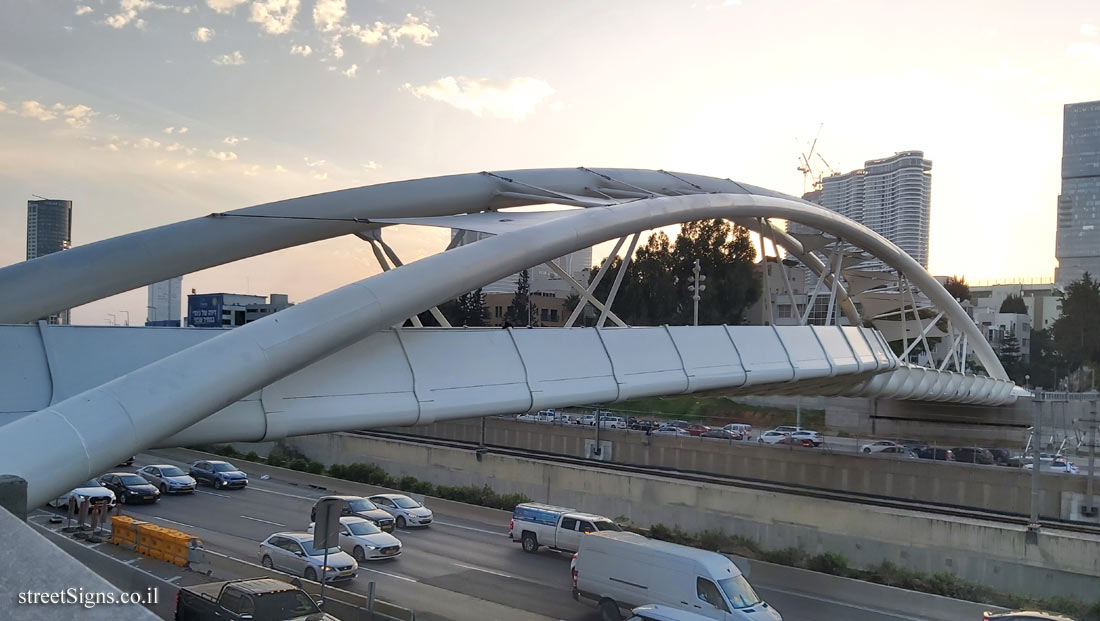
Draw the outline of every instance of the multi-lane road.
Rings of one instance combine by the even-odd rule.
[[[430,528],[401,530],[395,533],[403,544],[403,554],[398,559],[362,564],[358,577],[343,589],[365,593],[368,581],[375,581],[378,597],[416,611],[418,619],[528,619],[597,620],[595,609],[573,601],[570,594],[569,556],[551,552],[527,554],[508,539],[506,519],[499,523],[445,514],[437,509],[435,522]],[[258,543],[274,532],[306,529],[311,508],[318,496],[340,489],[340,482],[334,479],[328,491],[253,477],[248,488],[240,490],[216,490],[201,487],[194,495],[166,496],[154,505],[126,506],[128,514],[182,530],[202,538],[207,549],[258,563]],[[845,592],[823,598],[800,593],[798,584],[775,585],[755,584],[762,596],[790,621],[806,621],[825,618],[857,621],[915,619],[920,616],[885,612],[845,602]],[[134,468],[151,463],[182,463],[159,454],[140,454]]]

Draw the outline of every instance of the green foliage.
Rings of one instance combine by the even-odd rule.
[[[814,571],[839,576],[847,576],[849,572],[847,559],[842,554],[830,552],[827,552],[807,558],[805,562],[805,568]]]
[[[530,291],[530,271],[526,269],[519,273],[517,287],[511,303],[505,314],[505,320],[514,326],[538,326],[538,310],[531,300]]]
[[[455,501],[506,510],[514,510],[515,506],[524,502],[530,502],[529,498],[522,494],[499,494],[486,485],[480,488],[473,486],[435,486],[436,496],[442,498]]]
[[[1018,383],[1024,383],[1024,377],[1025,373],[1024,368],[1021,362],[1021,357],[1017,339],[1013,334],[1007,334],[1001,339],[1001,343],[997,351],[998,357],[1009,377]]]
[[[250,450],[248,453],[243,456],[244,460],[252,462],[259,462],[263,461],[261,457],[254,450]]]
[[[1021,296],[1010,294],[1003,300],[999,310],[1000,313],[1024,314],[1028,314],[1028,310],[1026,304]]]
[[[963,277],[951,276],[947,278],[944,287],[957,301],[971,300],[970,288]]]
[[[763,551],[760,559],[768,562],[796,567],[800,567],[805,557],[805,552],[798,548],[790,547],[776,550]]]
[[[618,412],[643,417],[660,417],[700,422],[704,424],[720,426],[732,422],[750,423],[757,428],[768,428],[780,425],[793,425],[796,421],[796,413],[792,410],[770,407],[751,406],[737,403],[726,397],[718,396],[703,396],[690,394],[634,399],[617,403],[611,407]],[[825,411],[802,408],[802,426],[819,429],[825,427]]]
[[[1030,376],[1026,381],[1027,385],[1052,390],[1057,388],[1059,375],[1066,372],[1068,367],[1057,350],[1053,340],[1053,331],[1049,329],[1032,331],[1029,346],[1029,362],[1024,372]]]
[[[1055,345],[1069,366],[1070,371],[1090,362],[1100,364],[1100,284],[1086,272],[1081,279],[1068,285],[1062,299],[1062,315],[1056,321],[1053,328]]]
[[[479,327],[487,325],[489,313],[485,303],[485,296],[480,288],[475,291],[468,292],[457,299],[455,317],[447,317],[453,326],[460,326]]]
[[[333,477],[383,487],[395,487],[395,480],[382,468],[375,464],[357,462],[352,464],[343,465],[339,464],[334,464],[329,467],[329,475]]]

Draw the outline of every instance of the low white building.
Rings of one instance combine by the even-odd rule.
[[[1061,314],[1061,299],[1062,291],[1052,283],[1038,283],[1036,284],[1000,284],[980,286],[970,285],[971,302],[974,307],[999,311],[1002,303],[1010,295],[1021,297],[1027,307],[1033,329],[1050,329]]]

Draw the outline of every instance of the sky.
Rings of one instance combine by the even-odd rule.
[[[404,2],[397,0],[0,0],[0,267],[25,259],[26,201],[37,195],[74,201],[73,245],[79,245],[164,224],[280,199],[383,182],[482,170],[590,166],[654,168],[726,177],[799,196],[805,187],[798,159],[812,140],[831,167],[843,173],[900,150],[920,149],[933,161],[929,271],[975,281],[1052,278],[1063,104],[1100,99],[1100,9],[1094,0],[1037,2],[699,0]],[[299,302],[380,271],[366,243],[338,238],[184,276],[184,290],[287,294]],[[73,309],[73,323],[143,322],[146,316],[145,288]],[[444,249],[446,231],[397,227],[386,237],[406,262]]]

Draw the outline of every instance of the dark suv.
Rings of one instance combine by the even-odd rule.
[[[993,454],[987,449],[979,447],[959,447],[951,449],[955,456],[955,460],[959,462],[989,465],[994,465],[995,462]]]
[[[955,461],[956,459],[952,450],[940,448],[924,447],[916,451],[917,456],[922,459],[926,459],[948,461]]]
[[[1019,467],[1022,465],[1019,459],[1013,457],[1008,449],[998,448],[989,449],[995,464],[1004,466]]]
[[[360,517],[372,522],[384,532],[392,532],[395,528],[395,520],[390,514],[378,507],[369,500],[358,496],[336,495],[328,495],[320,498],[311,510],[310,521],[315,523],[317,508],[321,502],[327,500],[340,500],[344,502],[341,509],[341,516],[353,516]]]

